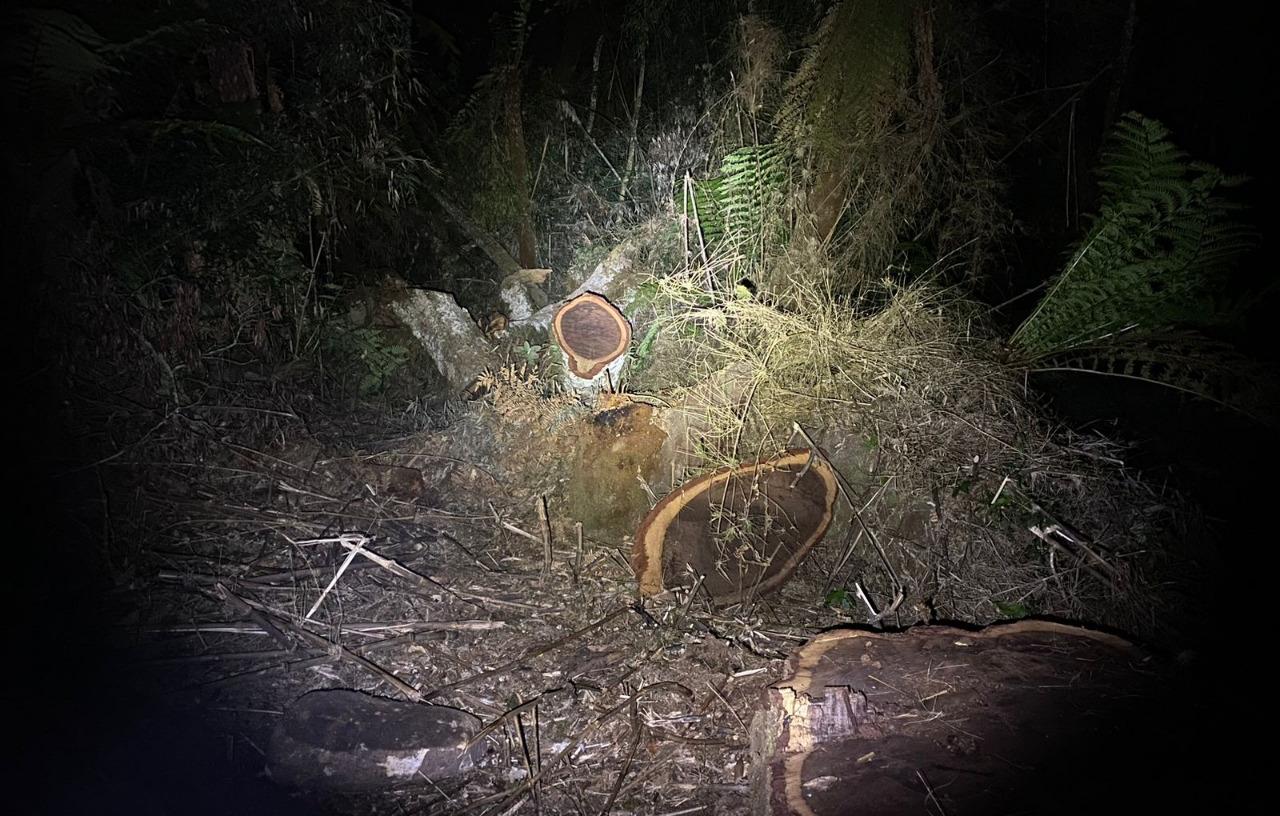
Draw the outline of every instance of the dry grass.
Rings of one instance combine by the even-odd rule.
[[[526,424],[549,429],[559,427],[567,418],[580,413],[580,406],[573,395],[562,392],[547,393],[547,387],[542,377],[528,366],[506,365],[494,371],[485,371],[478,380],[481,391],[486,394],[488,402],[500,417],[511,423]]]
[[[801,603],[818,606],[830,590],[863,588],[887,602],[901,586],[906,596],[893,621],[903,624],[940,619],[979,622],[1031,614],[1071,617],[1152,637],[1166,635],[1173,625],[1156,585],[1170,581],[1169,543],[1182,502],[1145,484],[1124,466],[1122,449],[1102,438],[1081,436],[1051,423],[1026,392],[1019,371],[1001,360],[1000,346],[987,335],[977,305],[925,285],[899,286],[887,280],[853,298],[834,298],[828,282],[839,279],[815,256],[798,260],[794,255],[774,262],[789,279],[783,295],[709,294],[704,273],[696,269],[658,281],[667,346],[694,387],[661,395],[689,406],[701,418],[691,447],[713,466],[771,453],[789,442],[797,425],[815,438],[844,476],[858,518],[847,517],[814,559],[813,573],[824,576]],[[1055,533],[1064,529],[1078,541],[1064,541]],[[844,535],[854,546],[831,543]]]

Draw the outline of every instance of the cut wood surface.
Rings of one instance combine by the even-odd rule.
[[[1129,642],[1114,635],[1051,621],[1025,620],[975,631],[945,626],[921,626],[895,633],[855,629],[834,630],[814,637],[787,660],[783,678],[772,685],[752,727],[754,761],[753,812],[773,816],[807,816],[941,812],[952,815],[1042,811],[1036,808],[1054,781],[1066,801],[1103,801],[1112,784],[1103,756],[1131,757],[1119,735],[1141,734],[1135,724],[1155,712],[1153,692],[1162,682],[1160,668]]]
[[[827,463],[804,448],[795,448],[771,458],[723,468],[686,483],[659,502],[647,516],[636,535],[632,561],[642,594],[653,595],[688,580],[691,569],[717,604],[734,603],[776,590],[792,575],[814,544],[821,540],[831,522],[838,490],[836,475]]]
[[[585,293],[568,302],[557,312],[553,321],[553,330],[556,340],[565,354],[570,373],[584,380],[591,380],[608,366],[627,352],[631,339],[631,326],[619,310],[605,298],[593,293]]]

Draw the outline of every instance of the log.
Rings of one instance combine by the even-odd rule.
[[[714,603],[725,605],[740,602],[776,590],[788,580],[813,546],[822,539],[833,518],[838,486],[836,475],[825,460],[802,448],[788,449],[777,456],[721,469],[688,482],[664,498],[649,512],[637,533],[631,562],[642,593],[651,596],[688,580],[690,571],[702,577],[702,585]]]
[[[540,332],[549,332],[555,315],[562,305],[586,293],[594,293],[606,299],[620,309],[626,309],[633,299],[642,282],[648,277],[648,271],[634,263],[633,258],[641,253],[642,245],[638,238],[616,246],[603,261],[599,263],[585,280],[564,298],[540,308],[528,317],[512,319],[513,328],[525,327]]]
[[[461,776],[471,770],[483,754],[483,745],[466,746],[482,725],[476,717],[451,707],[401,702],[348,690],[320,690],[303,695],[287,712],[274,731],[267,751],[268,769],[273,779],[282,786],[308,791],[356,792],[398,788],[410,785],[429,785]]]
[[[450,396],[461,396],[484,371],[496,369],[502,362],[488,339],[466,310],[459,306],[453,296],[445,292],[410,288],[400,282],[390,305],[392,311],[422,345],[444,379]]]
[[[766,691],[764,705],[752,721],[752,813],[758,816],[823,816],[848,813],[887,814],[938,812],[953,816],[1019,812],[1079,812],[1101,804],[1112,811],[1105,757],[1112,757],[1118,777],[1129,778],[1135,800],[1150,795],[1148,781],[1130,769],[1139,752],[1122,738],[1142,739],[1148,714],[1163,720],[1161,711],[1138,711],[1168,679],[1132,643],[1110,634],[1051,621],[1025,620],[974,631],[945,626],[922,626],[898,633],[846,628],[820,634],[787,659],[781,679]],[[1064,807],[1068,799],[1085,807]]]

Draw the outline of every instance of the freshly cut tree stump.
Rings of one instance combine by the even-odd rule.
[[[585,293],[567,302],[556,312],[552,326],[554,336],[564,356],[571,384],[577,391],[600,385],[616,385],[631,342],[631,326],[619,310],[603,297],[593,293]],[[600,383],[600,379],[610,379],[611,383]]]
[[[826,461],[805,449],[790,449],[775,457],[721,469],[690,481],[669,494],[650,511],[637,532],[631,563],[643,594],[653,596],[668,588],[690,582],[690,573],[702,577],[702,586],[716,604],[728,605],[776,590],[788,580],[813,546],[822,538],[832,520],[838,489],[836,475]]]
[[[481,744],[465,750],[467,743],[480,727],[480,721],[468,713],[448,707],[396,701],[347,690],[321,690],[304,695],[288,711],[273,733],[268,750],[268,767],[273,778],[282,785],[307,791],[353,792],[379,790],[419,784],[424,786],[460,776],[471,769],[484,752]]]
[[[1119,809],[1113,790],[1140,800],[1153,794],[1149,780],[1136,770],[1154,742],[1166,741],[1149,731],[1170,717],[1155,704],[1167,677],[1139,650],[1120,637],[1055,622],[1028,620],[971,631],[944,626],[923,626],[897,633],[846,629],[817,635],[788,659],[783,678],[767,690],[765,705],[752,722],[752,812],[758,816],[832,816],[839,814],[945,813],[954,816],[1006,813],[1159,812]]]

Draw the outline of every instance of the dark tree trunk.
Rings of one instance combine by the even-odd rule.
[[[505,80],[502,87],[502,113],[503,141],[512,181],[511,193],[517,204],[518,211],[516,226],[517,259],[523,268],[537,268],[537,243],[533,220],[528,158],[523,129],[522,94],[524,62],[524,50],[529,34],[529,0],[522,0],[516,13],[517,26],[513,26],[513,35],[516,39],[511,43],[505,62]]]
[[[516,197],[520,211],[517,224],[517,259],[523,268],[537,268],[536,235],[533,223],[528,161],[524,137],[521,104],[521,74],[518,66],[512,66],[508,76],[504,101],[507,151],[513,183],[512,194]]]

